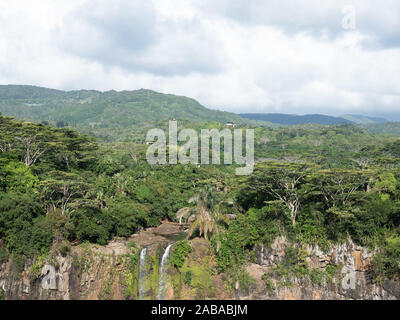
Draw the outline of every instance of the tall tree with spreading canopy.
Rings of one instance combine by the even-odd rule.
[[[305,163],[290,163],[267,162],[257,165],[252,175],[247,180],[244,187],[238,197],[239,202],[246,207],[253,205],[261,207],[267,204],[282,203],[289,211],[289,216],[293,225],[295,225],[297,216],[303,203],[304,198],[309,189],[303,188],[306,177],[312,173],[315,167],[314,165]]]

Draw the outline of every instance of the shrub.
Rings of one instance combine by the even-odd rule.
[[[64,257],[66,257],[70,251],[71,250],[71,246],[68,242],[64,242],[60,245],[59,250],[60,254]]]
[[[107,215],[104,210],[100,210],[99,208],[89,207],[81,208],[77,210],[71,214],[71,222],[73,226],[73,231],[72,229],[70,238],[82,241],[87,240],[91,242],[100,244],[105,245],[110,237],[110,231],[112,228],[112,223],[111,216]]]
[[[385,276],[392,279],[396,275],[400,275],[400,236],[394,235],[386,240],[380,252],[376,254],[373,260],[374,270],[379,281]]]
[[[23,194],[11,192],[6,194],[0,193],[0,237],[3,237],[9,251],[18,255],[24,255],[27,257],[32,257],[37,253],[50,248],[53,234],[49,226],[46,222],[43,208],[38,197],[33,194]]]
[[[257,243],[261,242],[265,244],[270,244],[276,237],[279,233],[277,226],[280,222],[279,217],[282,218],[280,210],[276,210],[273,208],[265,207],[262,209],[250,209],[245,215],[241,214],[238,215],[236,220],[230,222],[227,232],[221,238],[221,245],[217,257],[217,265],[218,271],[223,272],[230,268],[235,268],[236,265],[242,265],[248,258],[246,255],[253,247]]]
[[[17,276],[21,274],[24,270],[26,261],[27,260],[26,256],[19,254],[14,253],[12,256],[12,261],[14,273]]]
[[[119,199],[114,201],[110,204],[108,209],[107,214],[112,218],[113,224],[112,234],[117,236],[124,237],[128,237],[134,233],[138,230],[140,226],[146,226],[147,222],[147,218],[149,214],[149,211],[145,205],[140,204],[128,199]]]
[[[186,272],[185,275],[184,279],[184,283],[190,286],[191,285],[192,277],[193,277],[192,270],[191,272],[190,270]]]
[[[131,240],[127,242],[126,246],[131,249],[137,248],[137,246],[135,242],[136,241]]]
[[[322,285],[324,280],[324,272],[316,268],[315,268],[311,271],[310,275],[310,279],[313,284]]]
[[[174,247],[174,249],[170,257],[170,263],[174,266],[180,270],[182,267],[184,263],[186,257],[188,257],[188,256],[191,251],[191,247],[187,240],[183,240],[181,241],[176,243]]]
[[[0,246],[0,263],[8,261],[9,255],[7,248],[4,246]]]

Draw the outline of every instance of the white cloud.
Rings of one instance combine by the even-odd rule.
[[[131,1],[93,1],[89,0],[55,1],[0,0],[0,83],[32,84],[61,89],[82,89],[116,90],[145,88],[192,97],[209,107],[239,112],[348,113],[363,113],[376,114],[400,112],[400,83],[397,78],[400,73],[400,42],[398,34],[400,17],[400,3],[388,0],[377,3],[371,0],[357,1],[285,1],[239,1],[157,0],[147,2]],[[353,31],[343,30],[340,25],[342,17],[341,7],[343,3],[356,5],[357,28]]]

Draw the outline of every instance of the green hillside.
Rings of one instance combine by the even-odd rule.
[[[366,124],[385,123],[389,121],[384,118],[374,117],[360,115],[349,114],[345,115],[344,115],[340,117],[358,124]]]
[[[275,124],[286,125],[292,125],[313,124],[330,125],[334,125],[346,123],[354,123],[351,121],[343,118],[330,116],[321,114],[298,115],[277,113],[244,113],[239,116],[248,119],[262,121],[270,122]]]
[[[194,121],[214,121],[221,122],[232,121],[238,123],[246,122],[240,117],[232,113],[207,109],[195,100],[187,97],[165,94],[143,89],[131,91],[111,91],[103,92],[91,90],[63,91],[32,86],[4,85],[0,87],[0,112],[6,115],[14,116],[18,118],[43,121],[47,121],[54,124],[60,121],[64,121],[73,126],[87,126],[104,128],[111,127],[127,127],[138,123],[171,119],[173,118]]]
[[[400,137],[400,122],[388,122],[386,123],[379,123],[364,125],[361,126],[365,128],[370,132],[377,135],[391,136],[396,137]]]

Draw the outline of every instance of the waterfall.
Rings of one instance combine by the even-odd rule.
[[[166,285],[165,281],[165,277],[166,265],[168,261],[170,249],[172,245],[171,243],[170,245],[168,245],[162,257],[160,269],[159,281],[158,285],[158,289],[157,300],[159,300],[164,299],[165,291],[165,285]]]
[[[145,266],[146,260],[146,248],[144,248],[141,250],[140,257],[139,270],[138,289],[138,296],[139,300],[142,300],[144,297],[145,289],[144,291],[145,275],[145,270],[146,264]]]

